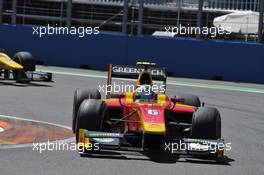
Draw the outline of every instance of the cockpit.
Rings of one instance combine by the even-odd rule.
[[[155,95],[153,91],[152,92],[152,87],[149,85],[141,85],[136,89],[135,94],[135,100],[139,102],[150,101],[154,101],[154,97]]]

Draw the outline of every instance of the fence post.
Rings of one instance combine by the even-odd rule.
[[[200,27],[198,28],[202,29],[203,21],[203,3],[204,1],[203,0],[199,0],[199,5],[197,17],[197,27]],[[202,34],[200,33],[201,34],[196,34],[196,36],[197,38],[201,38]]]
[[[123,11],[122,27],[122,33],[126,34],[127,32],[127,23],[128,9],[128,1],[130,0],[124,0]]]
[[[14,25],[16,24],[16,15],[17,11],[16,10],[17,4],[17,0],[12,0],[12,11],[11,24]]]
[[[67,3],[67,18],[66,25],[68,28],[71,27],[71,23],[72,13],[72,0],[68,0]]]
[[[3,0],[0,0],[0,25],[2,23],[2,19],[3,7]]]
[[[181,3],[182,5],[181,1],[183,0],[177,0],[177,7],[178,5],[177,12],[177,25],[178,29],[180,26],[180,22],[181,8]]]
[[[142,30],[143,16],[144,4],[144,0],[139,0],[139,4],[138,19],[138,35],[141,35],[142,34]]]
[[[264,0],[260,0],[259,13],[259,19],[258,34],[258,42],[261,42],[259,43],[263,42],[263,20],[264,6]]]

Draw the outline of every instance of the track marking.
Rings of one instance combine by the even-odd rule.
[[[2,132],[6,130],[7,128],[8,130],[9,124],[6,122],[4,122],[0,121],[0,132]]]
[[[257,93],[264,94],[264,87],[263,89],[259,88],[255,88],[245,87],[230,85],[217,84],[201,83],[192,82],[184,81],[177,80],[169,78],[169,79],[166,84],[181,86],[194,87],[211,89],[224,90],[229,91],[246,92],[253,93]],[[55,68],[39,68],[37,69],[41,71],[50,72],[56,74],[74,76],[84,77],[95,78],[107,78],[107,76],[105,75],[99,75],[98,73],[94,72],[86,72],[79,70],[73,70],[72,72],[68,72],[65,70],[59,70]],[[125,79],[123,80],[129,80],[127,79],[123,78]]]
[[[42,121],[30,119],[20,118],[22,117],[17,117],[6,115],[1,115],[0,113],[0,117],[5,118],[15,119],[25,121],[35,122],[45,124],[51,125],[67,129],[71,130],[71,127],[64,125],[51,123],[49,122]],[[32,147],[32,144],[34,143],[28,143],[26,144],[7,145],[0,145],[0,149],[13,148],[17,148]],[[70,138],[59,140],[50,141],[49,143],[69,143],[74,141],[75,139],[76,138],[72,137]],[[49,142],[40,142],[42,143],[38,143],[38,144],[47,143]]]

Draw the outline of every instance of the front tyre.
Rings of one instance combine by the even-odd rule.
[[[191,130],[191,138],[202,139],[209,139],[216,140],[221,138],[221,119],[219,111],[215,108],[207,107],[201,107],[193,114]]]
[[[106,106],[104,101],[92,99],[87,99],[83,101],[80,106],[77,114],[75,131],[76,135],[76,139],[77,143],[79,139],[79,129],[85,129],[91,131],[101,131],[102,129],[104,115]]]
[[[184,100],[183,101],[181,104],[189,105],[191,106],[200,107],[201,105],[201,103],[199,97],[194,95],[188,94],[176,94],[177,97]]]
[[[79,153],[81,154],[86,153],[90,153],[88,152],[99,150],[99,145],[96,145],[92,143],[85,143],[85,135],[81,140],[79,134],[84,134],[82,130],[80,133],[80,129],[82,129],[92,131],[101,131],[102,129],[103,120],[105,111],[105,102],[103,101],[92,99],[87,99],[82,102],[79,109],[77,114],[76,125],[76,132],[75,130],[76,136],[76,142],[78,145]],[[84,145],[79,145],[82,144]]]
[[[81,104],[85,99],[101,99],[101,95],[99,91],[96,89],[78,89],[80,88],[76,89],[74,95],[73,104],[72,121],[72,130],[74,134],[75,132],[76,120],[78,111]]]
[[[16,81],[20,83],[26,83],[30,82],[30,78],[29,80],[25,72],[30,71],[35,71],[36,67],[36,62],[33,57],[31,53],[27,52],[19,52],[15,54],[13,58],[14,61],[23,66],[23,70],[13,70],[13,76]]]

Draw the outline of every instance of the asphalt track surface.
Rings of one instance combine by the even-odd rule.
[[[32,147],[18,148],[0,149],[0,174],[3,175],[29,175],[33,174],[44,175],[48,174],[57,175],[61,174],[65,175],[70,174],[96,174],[100,175],[105,174],[125,175],[144,174],[158,175],[187,174],[199,174],[207,175],[217,174],[264,175],[264,95],[263,93],[245,92],[230,90],[214,89],[170,84],[167,88],[168,94],[172,96],[177,92],[189,93],[198,95],[207,106],[212,106],[216,107],[220,110],[222,117],[222,134],[226,141],[232,143],[232,149],[226,153],[229,161],[225,164],[218,164],[211,162],[186,159],[170,160],[165,157],[159,156],[152,158],[142,155],[132,153],[119,158],[110,157],[98,158],[92,158],[80,157],[78,153],[74,151],[44,151],[41,154]],[[98,88],[98,84],[106,84],[104,78],[69,75],[54,74],[55,83],[35,83],[28,85],[22,85],[6,81],[0,81],[0,114],[20,117],[70,126],[71,120],[73,93],[76,88]],[[264,85],[238,84],[234,83],[220,82],[226,86],[235,85],[240,87],[264,89]],[[187,79],[189,83],[205,82],[208,84],[219,84],[219,82]],[[71,69],[65,69],[66,71],[71,72]],[[95,74],[102,75],[101,71]]]

